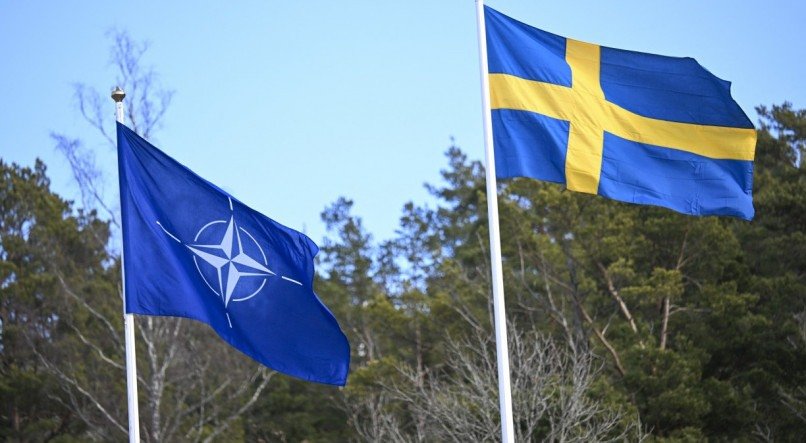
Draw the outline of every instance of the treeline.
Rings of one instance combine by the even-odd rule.
[[[755,164],[755,220],[747,222],[726,218],[694,218],[662,209],[628,205],[563,190],[560,186],[522,179],[502,183],[499,194],[517,441],[718,440],[798,441],[806,432],[806,171],[803,155],[806,142],[806,112],[786,105],[758,109],[762,118]],[[138,366],[143,437],[147,441],[482,441],[498,439],[499,427],[495,349],[492,332],[486,199],[482,166],[451,146],[442,184],[428,187],[440,204],[434,208],[406,204],[395,238],[376,244],[346,198],[338,200],[321,214],[329,233],[319,258],[316,290],[340,321],[352,344],[352,372],[345,390],[306,383],[263,369],[216,338],[206,327],[187,320],[141,317],[138,321]],[[50,190],[44,164],[26,167],[0,162],[0,438],[5,441],[121,441],[127,434],[118,256],[109,245],[114,223],[73,205]]]
[[[806,135],[806,112],[786,105],[757,109],[762,118],[755,164],[755,219],[751,223],[727,218],[695,218],[652,207],[633,206],[563,190],[560,186],[525,180],[506,181],[499,190],[504,271],[513,369],[513,396],[518,440],[727,440],[798,441],[806,430],[806,166],[803,157]],[[354,370],[343,399],[352,431],[366,441],[478,441],[498,439],[496,368],[491,320],[487,218],[482,165],[468,160],[456,147],[449,150],[443,185],[429,187],[440,203],[436,209],[406,205],[395,239],[375,246],[343,199],[322,214],[332,238],[323,249],[322,265],[326,273],[319,292],[333,305],[354,346]]]

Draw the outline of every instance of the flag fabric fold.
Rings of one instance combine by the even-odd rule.
[[[485,6],[486,34],[496,173],[499,178],[525,177],[565,184],[569,190],[594,194],[629,203],[657,205],[690,215],[728,215],[750,220],[754,214],[752,199],[752,176],[756,137],[754,126],[730,96],[730,83],[716,77],[691,58],[676,58],[603,47],[558,36],[521,23]]]
[[[185,317],[207,323],[225,341],[253,359],[277,371],[309,381],[344,386],[348,374],[350,354],[349,344],[332,313],[322,304],[313,290],[314,260],[319,248],[305,235],[284,226],[248,207],[166,155],[119,122],[117,128],[126,296],[125,311],[134,314]]]

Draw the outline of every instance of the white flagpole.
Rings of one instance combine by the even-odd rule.
[[[490,244],[493,298],[494,306],[494,326],[495,330],[499,387],[499,398],[502,429],[502,443],[514,443],[514,436],[509,361],[505,309],[504,293],[497,198],[497,187],[493,146],[488,69],[486,38],[486,31],[483,0],[476,0],[476,5],[482,100],[486,174],[486,184],[490,238]]]
[[[127,380],[127,389],[129,420],[129,439],[130,443],[140,443],[140,438],[138,399],[136,365],[134,319],[133,314],[125,313],[126,300],[125,275],[124,256],[122,252],[121,257],[121,268],[125,339],[126,366]],[[111,93],[112,98],[116,103],[116,119],[120,124],[124,123],[123,99],[125,98],[125,94],[123,90],[117,87]],[[122,251],[126,246],[122,243]]]

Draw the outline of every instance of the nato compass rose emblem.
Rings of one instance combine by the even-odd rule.
[[[226,310],[230,302],[243,302],[256,296],[263,290],[268,278],[278,275],[269,268],[267,257],[259,243],[251,233],[236,222],[231,199],[228,200],[231,214],[229,220],[213,220],[201,227],[191,243],[185,243],[171,233],[158,221],[156,222],[164,232],[174,240],[183,245],[192,253],[194,262],[201,278],[213,293],[221,299]],[[284,276],[280,276],[283,280],[302,286],[301,282]],[[229,326],[233,327],[228,312],[226,314]]]

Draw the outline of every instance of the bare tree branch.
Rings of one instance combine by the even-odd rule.
[[[251,384],[253,384],[256,378],[260,377],[261,381],[257,388],[254,389],[251,397],[243,405],[221,421],[209,435],[204,440],[205,443],[209,443],[229,427],[234,420],[243,414],[252,407],[268,384],[275,372],[266,370],[262,366],[249,380],[244,382],[239,392],[241,394],[246,391]]]
[[[123,348],[123,343],[120,337],[120,331],[112,325],[108,318],[90,305],[86,300],[71,290],[61,274],[57,272],[56,274],[64,292],[77,302],[95,318],[103,324],[109,334],[109,337],[113,339],[119,347]]]
[[[541,440],[552,441],[619,441],[636,432],[640,425],[631,425],[621,429],[623,417],[619,411],[608,410],[588,396],[588,392],[598,371],[591,354],[574,352],[535,332],[521,333],[510,327],[512,363],[512,383],[514,419],[516,423],[516,441]],[[373,411],[379,418],[395,401],[427,418],[428,438],[440,441],[493,441],[498,439],[500,432],[497,385],[497,367],[493,343],[489,334],[473,333],[468,339],[448,341],[446,358],[452,363],[439,374],[429,374],[427,384],[417,384],[418,374],[412,368],[404,367],[398,369],[403,382],[384,383],[382,392],[364,403],[364,412]],[[396,426],[396,429],[378,429],[360,434],[366,438],[381,435],[405,434],[393,421],[377,419],[376,426]],[[353,416],[351,422],[367,421],[371,417]],[[389,393],[391,397],[383,403],[383,393]]]
[[[622,313],[629,324],[632,331],[636,334],[638,334],[638,329],[635,320],[615,285],[609,272],[600,261],[596,260],[596,264],[606,281],[609,293],[617,303]],[[643,340],[640,340],[640,345],[643,349]]]
[[[128,435],[128,429],[121,424],[103,405],[102,402],[86,389],[76,380],[69,376],[47,360],[32,343],[31,348],[45,368],[50,372],[55,375],[61,380],[69,385],[79,393],[86,399],[91,402],[92,406],[100,412],[109,424],[126,435]],[[89,420],[86,424],[92,427],[95,424]]]

